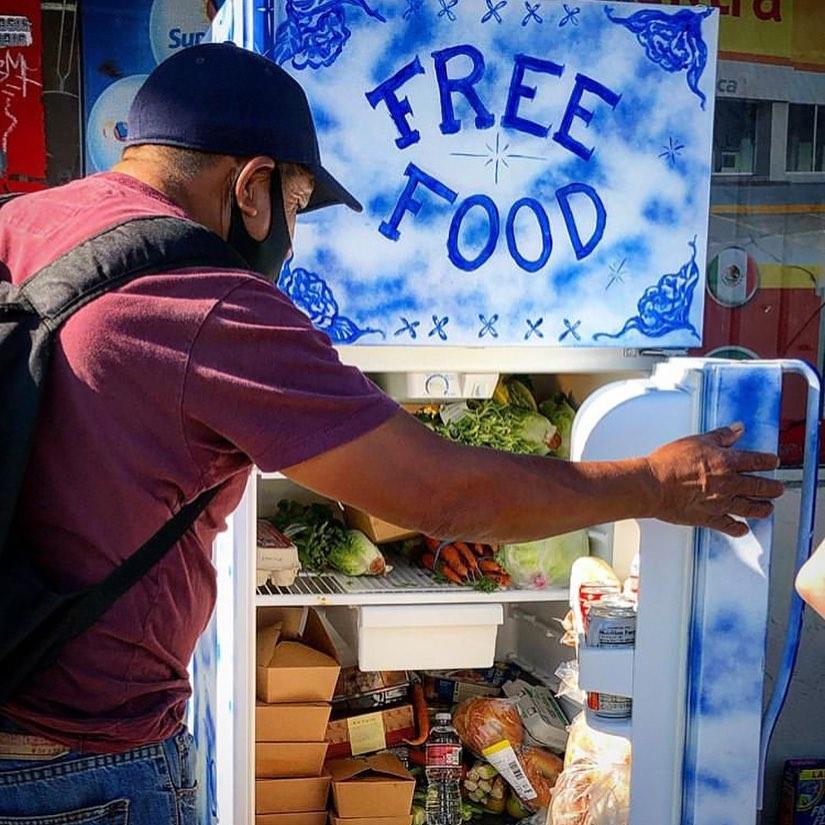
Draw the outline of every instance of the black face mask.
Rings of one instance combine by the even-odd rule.
[[[233,192],[230,224],[228,242],[246,261],[251,269],[274,283],[278,278],[291,245],[291,240],[286,219],[280,171],[277,163],[271,174],[270,196],[271,200],[271,221],[268,235],[261,241],[254,240],[246,229],[241,211]]]

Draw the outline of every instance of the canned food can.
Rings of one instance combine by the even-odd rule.
[[[620,594],[619,584],[591,583],[586,582],[580,585],[579,592],[579,603],[584,627],[586,631],[588,623],[588,618],[591,607],[602,600],[606,597]]]
[[[631,647],[635,646],[636,622],[636,612],[627,600],[610,597],[592,605],[589,612],[586,634],[586,644],[590,647]]]
[[[587,706],[597,717],[612,719],[623,719],[632,717],[632,698],[605,693],[593,692],[587,693]]]

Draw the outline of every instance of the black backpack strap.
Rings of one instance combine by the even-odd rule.
[[[248,266],[237,252],[215,233],[192,221],[166,216],[152,216],[130,220],[108,229],[74,248],[26,280],[18,291],[18,298],[31,306],[50,329],[55,330],[73,313],[100,295],[147,273],[199,266],[248,270]]]
[[[36,608],[30,612],[31,620],[23,625],[22,632],[15,638],[0,640],[0,660],[14,664],[0,672],[0,705],[15,694],[33,673],[44,669],[54,662],[65,644],[80,635],[104,615],[106,611],[174,547],[221,488],[216,487],[206,491],[178,511],[158,532],[99,583],[73,594],[60,595],[47,591],[37,593],[38,581],[32,589],[37,595]],[[18,576],[19,585],[25,586],[25,576]],[[0,616],[4,609],[13,609],[14,605],[5,605],[0,608]]]

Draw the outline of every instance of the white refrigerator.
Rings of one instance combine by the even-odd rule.
[[[363,214],[328,208],[299,221],[295,258],[280,275],[279,286],[337,346],[344,361],[357,365],[400,400],[487,398],[501,373],[524,373],[581,401],[573,436],[574,459],[602,459],[643,454],[669,440],[740,420],[746,424],[745,447],[776,450],[783,372],[800,372],[809,383],[808,434],[796,556],[800,562],[810,550],[816,468],[819,389],[816,375],[802,363],[703,361],[669,357],[699,345],[702,337],[718,18],[717,9],[582,0],[225,0],[208,35],[264,54],[300,81],[310,99],[325,165],[363,200]],[[641,552],[641,584],[636,648],[631,651],[583,651],[580,663],[582,688],[633,697],[633,720],[609,728],[632,742],[631,825],[753,825],[760,802],[761,763],[793,669],[802,605],[794,598],[782,670],[762,715],[771,522],[762,522],[743,540],[652,522],[593,527],[589,549],[626,574],[628,559]],[[218,609],[193,661],[192,725],[200,748],[207,802],[202,821],[250,825],[254,820],[254,639],[256,609],[270,604],[321,606],[338,626],[373,627],[399,619],[447,628],[458,614],[494,625],[496,658],[513,661],[548,684],[569,652],[558,644],[557,619],[565,614],[570,595],[565,587],[485,593],[439,583],[397,558],[390,577],[351,579],[335,574],[300,578],[293,587],[255,591],[255,518],[273,514],[280,498],[313,498],[284,477],[253,472],[245,497],[217,544]]]
[[[633,697],[632,720],[617,722],[587,717],[593,727],[631,739],[631,825],[754,825],[759,807],[764,756],[792,674],[801,623],[801,605],[794,595],[783,664],[763,714],[764,665],[772,530],[771,521],[755,523],[750,535],[742,539],[644,520],[634,530],[605,524],[590,531],[591,552],[621,567],[637,551],[642,559],[636,646],[630,650],[581,649],[580,684],[583,689]],[[569,595],[566,588],[503,591],[490,594],[433,582],[425,573],[399,562],[390,577],[353,579],[337,574],[299,579],[293,587],[255,589],[255,519],[272,513],[280,497],[313,498],[283,477],[253,474],[245,497],[217,548],[220,577],[218,613],[195,658],[194,732],[207,763],[210,806],[221,822],[252,823],[254,815],[255,610],[262,605],[309,605],[324,608],[337,626],[394,622],[394,609],[409,625],[419,610],[423,625],[452,627],[470,604],[482,608],[479,620],[497,624],[496,658],[514,662],[551,684],[556,666],[571,654],[559,645],[555,619],[566,611]],[[799,362],[728,362],[677,358],[657,364],[648,377],[614,381],[593,392],[580,408],[574,427],[573,447],[575,459],[614,459],[646,453],[669,440],[740,420],[747,426],[743,446],[760,450],[776,450],[782,374],[800,372],[809,383],[809,419],[802,502],[796,553],[800,564],[810,551],[816,469],[819,386],[814,372]],[[445,668],[493,663],[459,659],[442,663]],[[395,665],[415,667],[401,657]]]

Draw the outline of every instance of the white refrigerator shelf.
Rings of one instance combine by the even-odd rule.
[[[257,606],[280,605],[357,605],[470,603],[541,602],[568,601],[567,587],[548,588],[541,590],[507,589],[488,593],[475,590],[470,586],[463,586],[437,581],[426,571],[415,566],[402,556],[394,554],[386,556],[393,569],[387,576],[367,576],[353,577],[335,572],[320,574],[299,574],[293,586],[283,587],[268,585],[257,588],[256,601]]]

